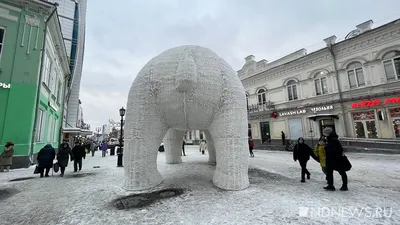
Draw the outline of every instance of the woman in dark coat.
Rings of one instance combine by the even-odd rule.
[[[333,172],[335,169],[341,175],[342,179],[342,187],[339,189],[342,191],[347,191],[348,189],[347,184],[348,186],[348,180],[346,172],[343,168],[342,162],[343,154],[343,147],[338,139],[338,135],[330,128],[324,128],[323,133],[327,140],[327,144],[325,148],[326,154],[326,162],[327,174],[328,186],[324,187],[324,189],[334,191],[335,189],[334,185]]]
[[[40,177],[43,177],[44,171],[46,168],[45,177],[49,177],[48,173],[53,166],[53,161],[55,157],[55,149],[50,145],[52,144],[46,144],[39,152],[37,158],[38,162],[38,166],[40,175]]]
[[[310,156],[317,160],[316,156],[315,156],[314,152],[311,147],[304,143],[304,140],[301,136],[298,140],[298,141],[294,148],[293,153],[293,157],[294,161],[300,160],[299,161],[299,163],[301,167],[301,182],[305,183],[305,176],[307,173],[307,179],[310,179],[310,172],[306,169],[308,160],[309,162]]]
[[[59,164],[61,173],[60,176],[63,177],[65,170],[66,167],[68,166],[69,156],[72,154],[71,149],[68,144],[67,142],[63,142],[59,147],[57,155],[57,160]]]

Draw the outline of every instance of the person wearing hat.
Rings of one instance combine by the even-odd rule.
[[[338,171],[342,178],[342,187],[339,189],[342,191],[348,191],[348,178],[346,172],[343,168],[342,162],[343,152],[343,147],[338,139],[338,135],[330,128],[325,128],[323,131],[323,136],[326,137],[327,143],[325,147],[326,157],[326,166],[328,186],[324,187],[325,190],[335,191],[333,173],[334,170]]]
[[[0,172],[4,172],[5,169],[8,173],[12,163],[12,159],[14,151],[14,143],[10,141],[9,140],[6,144],[4,149],[1,155],[0,156]]]

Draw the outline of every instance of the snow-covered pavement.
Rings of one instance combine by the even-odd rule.
[[[230,192],[223,191],[213,187],[212,180],[214,166],[207,164],[208,156],[199,154],[197,146],[186,146],[187,157],[183,157],[183,163],[176,165],[166,165],[164,153],[159,153],[158,167],[165,180],[157,189],[177,187],[187,189],[183,195],[163,200],[152,205],[139,209],[117,210],[110,203],[116,198],[130,194],[122,190],[123,176],[123,168],[116,168],[116,156],[109,156],[102,158],[98,151],[94,157],[89,156],[84,160],[83,171],[74,174],[71,162],[64,177],[41,178],[32,174],[34,168],[14,170],[8,173],[0,173],[0,224],[91,224],[95,225],[108,224],[269,224],[400,224],[400,155],[386,155],[355,153],[347,154],[354,167],[349,173],[349,192],[329,192],[322,189],[326,182],[318,163],[310,160],[309,167],[312,179],[300,184],[300,166],[292,160],[291,152],[263,151],[254,150],[255,158],[250,158],[250,187],[244,191]],[[12,179],[32,176],[36,178],[24,181],[8,182]],[[340,176],[335,174],[336,187],[339,188],[341,184]],[[76,178],[72,175],[89,173],[93,174]]]

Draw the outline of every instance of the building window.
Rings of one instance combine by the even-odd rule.
[[[0,28],[0,56],[1,58],[2,54],[4,39],[5,30],[4,28]]]
[[[58,135],[56,134],[58,134],[57,130],[58,131],[57,123],[57,119],[54,119],[53,128],[53,142],[57,142]]]
[[[361,112],[353,113],[353,117],[354,123],[355,133],[357,138],[378,138],[378,135],[375,120],[375,115],[374,111],[369,111],[365,112]]]
[[[49,87],[51,71],[52,67],[52,64],[49,56],[48,55],[47,51],[45,54],[44,64],[43,77],[43,83],[45,83],[47,87]]]
[[[390,110],[391,119],[393,120],[393,127],[395,135],[395,138],[400,138],[400,108],[395,108]]]
[[[257,93],[258,97],[258,101],[259,105],[266,104],[266,93],[265,89],[260,89]]]
[[[326,77],[321,78],[315,79],[315,83],[316,95],[321,95],[326,94],[328,93],[327,86],[327,81]]]
[[[52,141],[53,126],[53,122],[55,121],[51,120],[51,114],[49,117],[49,121],[47,131],[47,141],[48,143]]]
[[[45,128],[46,122],[46,113],[41,109],[39,109],[37,125],[36,140],[36,141],[40,142],[43,141]]]
[[[61,81],[58,82],[57,91],[57,102],[60,103],[61,93],[62,85]]]
[[[297,86],[296,82],[292,80],[288,82],[287,85],[288,97],[289,101],[296,100],[298,99]]]
[[[350,88],[355,88],[365,86],[365,81],[363,73],[362,64],[358,62],[354,62],[348,66],[347,71]]]
[[[388,81],[399,79],[400,79],[400,51],[394,51],[387,53],[383,58],[383,64],[387,80]]]

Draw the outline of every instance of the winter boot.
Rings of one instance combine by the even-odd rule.
[[[342,186],[340,189],[340,191],[347,191],[348,189],[347,184],[346,186]]]
[[[310,174],[307,174],[307,179],[310,179]]]
[[[335,191],[336,190],[334,186],[333,185],[329,185],[323,188],[326,190],[333,191]]]
[[[304,183],[305,183],[305,180],[302,180],[299,182]]]

